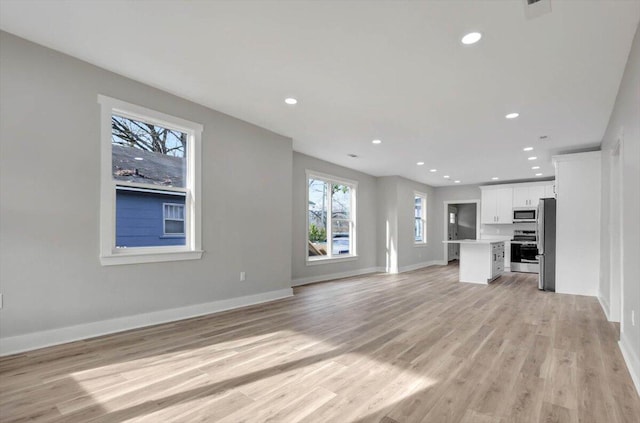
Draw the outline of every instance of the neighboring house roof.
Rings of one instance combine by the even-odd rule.
[[[136,148],[112,144],[112,172],[114,180],[141,183],[152,184],[164,186],[185,187],[186,158],[170,156],[160,153],[146,151]],[[143,160],[135,160],[140,157]]]

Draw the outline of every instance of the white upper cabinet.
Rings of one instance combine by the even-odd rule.
[[[513,189],[513,207],[524,207],[528,206],[529,198],[529,187],[517,187]]]
[[[497,190],[493,189],[483,189],[481,196],[481,224],[493,224],[497,223],[496,220],[497,198]]]
[[[540,198],[545,198],[550,196],[546,194],[549,190],[553,191],[553,184],[547,184],[522,186],[513,186],[513,207],[516,208],[527,208],[525,207],[537,208]]]
[[[535,182],[529,183],[485,186],[481,187],[481,224],[509,224],[513,223],[513,208],[537,208],[540,198],[546,198],[555,197],[553,180],[544,182]]]
[[[551,183],[553,184],[545,185],[545,194],[543,198],[555,198],[555,184]]]
[[[512,223],[513,196],[513,192],[512,188],[507,188],[494,187],[490,188],[482,188],[481,211],[481,223],[486,224],[508,224]]]

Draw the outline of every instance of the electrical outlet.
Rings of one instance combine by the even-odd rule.
[[[240,281],[245,281],[246,279],[246,274],[243,270],[241,273],[240,271]]]

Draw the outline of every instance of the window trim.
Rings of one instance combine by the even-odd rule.
[[[186,236],[186,205],[179,203],[163,202],[163,237],[174,237],[178,238],[181,237]],[[180,219],[172,218],[167,218],[166,214],[167,206],[177,206],[183,208],[183,214],[184,218]],[[166,228],[166,220],[183,222],[183,232],[179,233],[167,233]]]
[[[414,191],[413,202],[413,214],[412,212],[413,219],[414,245],[416,247],[422,247],[428,245],[427,233],[428,235],[427,226],[427,194],[422,192]],[[422,241],[416,241],[415,238],[415,199],[420,197],[421,201],[421,215],[422,227]]]
[[[101,156],[100,191],[100,261],[102,265],[118,265],[199,259],[202,257],[201,234],[201,140],[203,125],[120,100],[99,94],[97,99],[100,106],[100,152]],[[144,121],[187,133],[187,175],[185,189],[174,189],[164,186],[161,190],[182,192],[186,190],[185,205],[185,246],[178,246],[115,248],[116,204],[116,185],[122,185],[132,188],[145,188],[144,184],[114,182],[112,175],[112,137],[111,118],[112,114]]]
[[[305,171],[305,261],[307,266],[322,264],[356,260],[358,259],[357,248],[357,201],[358,183],[359,182],[307,169]],[[328,251],[328,256],[320,256],[310,257],[308,252],[309,234],[309,188],[308,183],[311,178],[320,180],[332,184],[340,184],[349,186],[351,189],[351,224],[352,228],[351,235],[351,254],[345,254],[336,256],[332,256],[332,251]],[[327,231],[327,239],[330,239],[331,229],[331,216]],[[330,217],[331,207],[330,200],[327,205],[328,206],[327,213]]]

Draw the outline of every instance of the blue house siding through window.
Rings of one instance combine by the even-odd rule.
[[[179,245],[185,245],[185,235],[165,235],[164,228],[164,204],[178,204],[184,206],[186,198],[182,195],[174,195],[149,191],[147,192],[117,189],[116,194],[116,247],[174,246]]]

